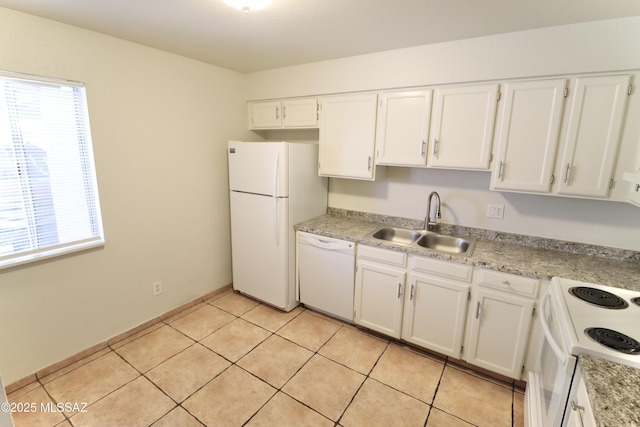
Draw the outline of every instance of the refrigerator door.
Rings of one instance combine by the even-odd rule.
[[[230,190],[278,197],[288,197],[287,172],[288,163],[287,144],[283,142],[251,142],[229,141],[228,146],[229,186]]]
[[[287,222],[289,200],[285,198],[277,198],[230,191],[232,248],[233,288],[281,309],[289,310],[289,288],[288,284],[289,266],[289,244]]]

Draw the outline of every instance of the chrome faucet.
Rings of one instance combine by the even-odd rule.
[[[425,216],[424,231],[431,231],[436,224],[437,224],[437,220],[441,218],[440,202],[440,198],[438,192],[432,191],[428,197],[426,217]],[[434,195],[437,200],[435,220],[431,222],[431,202]]]

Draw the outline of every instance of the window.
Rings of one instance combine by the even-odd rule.
[[[0,73],[0,268],[7,267],[104,244],[87,109],[84,84],[8,73]]]

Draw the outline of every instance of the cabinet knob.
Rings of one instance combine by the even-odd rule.
[[[510,282],[507,280],[503,281],[502,283],[507,286],[511,286]]]

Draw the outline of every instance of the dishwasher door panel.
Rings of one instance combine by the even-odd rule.
[[[302,232],[298,232],[298,281],[300,302],[311,308],[353,323],[353,313],[355,265],[355,243]]]

